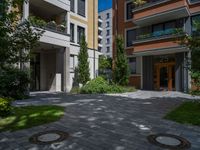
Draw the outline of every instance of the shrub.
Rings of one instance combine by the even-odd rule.
[[[71,91],[69,92],[72,94],[79,94],[80,92],[80,88],[78,87],[72,87]]]
[[[80,92],[83,94],[95,94],[112,93],[116,93],[131,92],[135,91],[135,88],[131,87],[125,87],[114,84],[109,84],[106,80],[101,77],[97,77],[97,78],[92,80],[84,86],[82,87]]]
[[[100,93],[98,94],[103,93],[107,93],[108,90],[110,90],[110,87],[107,81],[105,81],[102,77],[98,77],[95,79],[91,80],[91,81],[81,88],[81,93],[84,94],[95,94]]]
[[[5,117],[9,115],[11,112],[12,108],[11,104],[11,100],[10,99],[0,98],[0,115],[1,117]]]
[[[15,99],[22,99],[26,98],[28,94],[27,89],[28,91],[28,86],[30,82],[29,75],[27,71],[22,71],[16,68],[8,68],[0,72],[0,95],[4,97],[11,97]]]

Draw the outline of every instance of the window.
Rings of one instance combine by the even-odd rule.
[[[126,46],[128,47],[133,46],[133,42],[136,38],[136,30],[134,29],[130,29],[132,30],[127,30],[126,35]]]
[[[131,74],[136,74],[136,58],[134,56],[133,58],[129,58],[129,65]]]
[[[132,11],[134,7],[134,6],[133,2],[130,2],[126,4],[126,20],[128,20],[132,19],[133,15]]]
[[[74,0],[70,0],[70,10],[73,12],[75,12],[75,8],[74,5],[74,3],[75,5]]]
[[[74,24],[70,23],[70,41],[73,42],[74,42]]]
[[[200,15],[195,15],[197,16],[192,16],[192,32],[196,32],[196,30],[197,30],[195,26],[195,22],[200,22]]]
[[[109,38],[106,40],[106,44],[110,44],[110,40]]]
[[[110,18],[110,14],[108,12],[106,15],[107,20],[108,19]]]
[[[78,0],[78,14],[84,17],[85,17],[85,0]]]
[[[4,11],[3,0],[0,0],[0,17],[1,17]]]
[[[77,29],[77,43],[80,43],[82,35],[83,36],[85,36],[85,28],[78,26]]]
[[[107,47],[107,51],[105,52],[109,53],[110,51],[110,47]]]
[[[110,22],[108,20],[106,23],[106,27],[110,27]]]
[[[74,55],[70,55],[70,72],[74,72],[75,66],[75,56]]]
[[[110,30],[107,30],[106,32],[106,36],[109,36],[110,34]]]

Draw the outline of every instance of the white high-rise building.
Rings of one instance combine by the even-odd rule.
[[[99,41],[98,49],[102,54],[108,57],[111,57],[112,59],[112,8],[110,9],[99,12],[98,27],[99,25],[98,30],[98,43]]]

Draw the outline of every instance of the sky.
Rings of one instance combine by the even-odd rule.
[[[99,6],[98,10],[100,11],[98,12],[111,8],[112,6],[112,0],[98,0]]]

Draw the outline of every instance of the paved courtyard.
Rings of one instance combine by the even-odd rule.
[[[157,92],[139,91],[135,93],[108,95],[69,95],[62,93],[32,93],[32,98],[25,101],[19,101],[13,104],[18,106],[31,105],[47,105],[51,104],[60,105],[65,107],[65,116],[60,121],[53,123],[28,129],[10,133],[11,132],[6,132],[0,133],[0,150],[52,150],[56,149],[63,150],[159,150],[163,149],[149,143],[147,140],[147,136],[151,134],[164,133],[174,134],[185,138],[192,143],[191,150],[200,150],[200,127],[183,125],[170,121],[162,119],[165,115],[168,112],[179,105],[184,101],[187,101],[193,99],[198,99],[198,97],[193,97],[176,92]],[[69,138],[63,142],[47,145],[37,145],[29,143],[29,137],[36,133],[50,130],[59,130],[67,132],[71,135]]]

